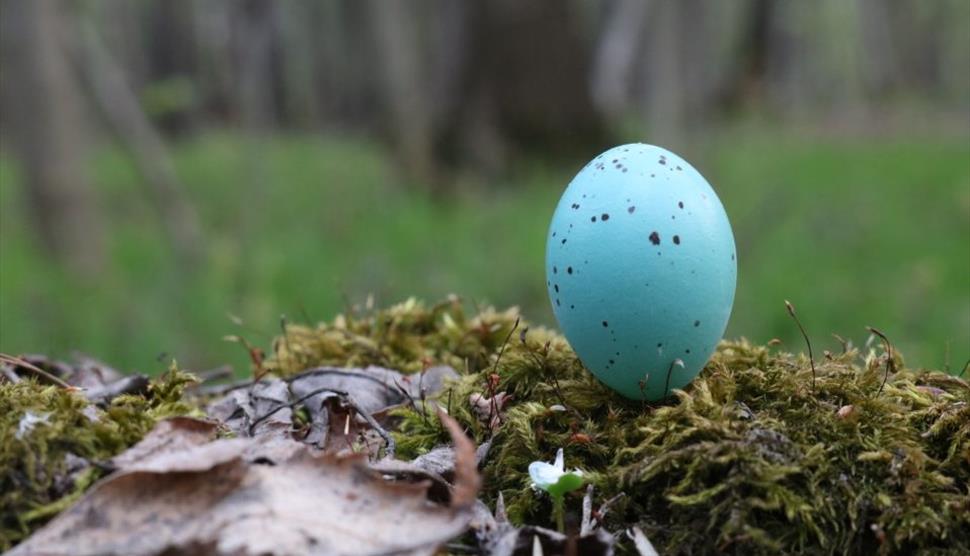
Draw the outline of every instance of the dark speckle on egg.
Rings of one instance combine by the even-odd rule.
[[[591,222],[595,222],[597,221],[597,217],[596,216],[592,216],[591,218]]]
[[[660,241],[660,237],[657,231],[654,231],[650,234],[649,239],[653,245],[659,245]]]
[[[608,322],[604,320],[603,322],[602,320],[602,325],[604,328],[608,327]]]
[[[700,325],[700,321],[699,320],[695,320],[694,323],[694,327],[698,327]]]
[[[556,266],[553,266],[553,273],[556,274],[557,274],[558,270]]]
[[[567,266],[567,272],[568,274],[572,274],[573,273],[573,269],[570,265],[568,268]]]
[[[601,216],[602,221],[606,221],[609,220],[609,214],[605,213],[604,212]]]
[[[673,243],[677,245],[681,244],[680,243],[680,240],[679,235],[674,235],[673,238]]]
[[[627,210],[630,214],[634,213],[634,212],[636,208],[635,206],[629,206]]]
[[[678,207],[681,209],[685,208],[684,207],[684,203],[681,201],[679,202],[678,203]]]

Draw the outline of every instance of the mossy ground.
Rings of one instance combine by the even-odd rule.
[[[316,326],[287,325],[261,370],[285,376],[319,365],[352,366],[381,365],[419,376],[432,365],[449,364],[462,375],[434,400],[460,422],[477,442],[492,441],[484,467],[484,500],[492,505],[501,491],[513,522],[550,526],[550,500],[531,489],[527,468],[533,460],[551,460],[558,448],[564,448],[567,468],[580,467],[596,488],[598,502],[623,493],[606,518],[610,530],[639,525],[662,553],[952,553],[970,549],[970,387],[965,380],[934,371],[908,369],[895,351],[885,385],[888,356],[881,346],[859,350],[850,347],[815,361],[815,379],[808,359],[777,347],[757,346],[744,341],[722,343],[699,378],[663,403],[630,402],[603,386],[585,370],[562,336],[545,328],[530,328],[514,310],[477,309],[470,316],[456,297],[431,306],[413,300],[382,310],[352,311]],[[97,462],[111,456],[142,436],[162,411],[189,411],[188,404],[171,405],[181,392],[170,387],[164,405],[148,399],[117,398],[95,422],[82,416],[83,401],[78,394],[30,383],[0,386],[3,447],[0,457],[3,485],[3,543],[15,542],[33,526],[24,516],[65,501],[46,495],[68,452]],[[449,441],[429,402],[418,400],[395,411],[392,428],[401,458],[413,457]],[[14,437],[25,411],[51,413],[44,435],[24,442]],[[475,393],[497,401],[484,407],[471,401]],[[580,498],[567,498],[567,511],[578,514]],[[73,496],[88,484],[78,480]]]
[[[585,370],[562,336],[544,328],[529,328],[514,309],[502,312],[487,308],[468,318],[456,298],[429,307],[413,300],[382,311],[344,315],[318,327],[288,326],[286,335],[276,340],[269,368],[286,375],[314,365],[382,365],[416,373],[431,364],[450,364],[462,374],[461,380],[444,391],[438,400],[478,442],[493,441],[484,469],[485,500],[492,503],[501,491],[513,522],[550,525],[550,499],[529,488],[528,463],[552,458],[559,446],[565,449],[567,467],[583,468],[602,499],[624,493],[607,520],[614,529],[639,524],[663,553],[847,553],[958,552],[970,548],[970,387],[964,380],[940,372],[908,369],[896,353],[885,385],[887,355],[882,346],[860,350],[849,347],[816,362],[816,379],[807,357],[742,341],[722,343],[698,379],[663,404],[632,403],[603,386]],[[449,439],[430,409],[420,402],[398,411],[397,440],[400,457],[416,456]],[[468,400],[475,393],[489,397],[502,392],[511,396],[501,410],[501,422],[494,430]],[[579,495],[570,501],[573,512],[579,511]]]
[[[157,420],[168,416],[188,414],[196,410],[182,399],[184,387],[195,380],[192,376],[173,368],[151,383],[145,395],[123,395],[100,407],[91,404],[78,389],[45,384],[29,378],[16,383],[0,382],[0,550],[8,549],[69,505],[108,470],[104,465],[109,459],[137,442],[153,427]]]

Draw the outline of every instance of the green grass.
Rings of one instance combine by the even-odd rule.
[[[553,322],[545,295],[542,257],[546,228],[562,188],[586,160],[523,165],[505,183],[464,184],[447,200],[431,200],[399,180],[379,146],[353,139],[286,136],[251,144],[235,136],[214,134],[172,147],[177,170],[202,218],[207,240],[207,258],[195,269],[178,268],[128,158],[109,147],[95,152],[90,165],[109,235],[110,257],[102,274],[89,284],[61,272],[38,251],[22,208],[22,185],[10,153],[0,159],[0,351],[65,354],[77,348],[124,368],[154,371],[166,367],[155,358],[164,352],[193,369],[229,362],[243,369],[247,356],[241,347],[221,341],[223,334],[238,333],[265,347],[277,330],[281,313],[294,321],[325,319],[372,292],[380,305],[414,294],[431,300],[458,292],[469,301],[521,306],[538,321]],[[970,354],[970,143],[964,138],[860,139],[798,137],[760,132],[739,132],[712,137],[700,150],[684,153],[710,180],[722,198],[735,229],[739,258],[739,288],[728,336],[746,336],[760,343],[776,336],[795,349],[802,348],[796,329],[784,311],[783,299],[792,300],[818,349],[837,349],[832,331],[864,343],[866,324],[882,329],[905,353],[911,365],[942,368],[949,344],[950,366],[959,368]],[[241,327],[230,322],[229,313],[244,320]]]

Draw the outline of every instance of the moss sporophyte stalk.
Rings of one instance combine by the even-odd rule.
[[[597,503],[617,497],[603,524],[611,532],[638,526],[662,553],[814,554],[965,553],[970,547],[970,386],[963,378],[906,366],[898,351],[879,344],[861,349],[848,345],[815,361],[815,386],[809,358],[777,346],[756,345],[744,340],[721,342],[699,377],[661,402],[630,401],[604,386],[585,369],[560,333],[526,323],[515,309],[481,308],[469,315],[458,298],[430,305],[413,299],[381,310],[351,311],[318,325],[287,324],[262,363],[263,371],[286,378],[314,366],[382,366],[411,374],[416,381],[427,368],[448,364],[460,375],[432,399],[414,401],[394,409],[384,425],[396,442],[398,459],[415,458],[451,441],[436,415],[436,406],[446,410],[478,444],[490,443],[482,463],[484,503],[493,508],[501,493],[512,523],[555,527],[554,504],[561,504],[567,527],[581,506],[581,493],[556,487],[570,469],[582,469],[581,481],[593,485]],[[31,513],[83,490],[90,481],[75,479],[73,491],[51,490],[51,476],[62,476],[72,453],[96,462],[111,457],[144,435],[163,407],[184,412],[203,401],[158,403],[151,398],[115,399],[94,422],[85,417],[83,399],[69,391],[27,380],[0,386],[3,542],[8,545],[37,527]],[[530,475],[530,465],[545,463],[562,450],[563,474],[553,483],[548,467]],[[18,441],[17,430],[29,411],[33,427]]]

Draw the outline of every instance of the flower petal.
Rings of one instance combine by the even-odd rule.
[[[563,448],[558,448],[555,460],[553,464],[560,472],[564,472],[564,455]]]
[[[544,490],[548,490],[550,486],[556,484],[562,475],[562,470],[557,468],[549,463],[536,461],[538,462],[532,462],[529,466],[529,474],[535,487]]]

